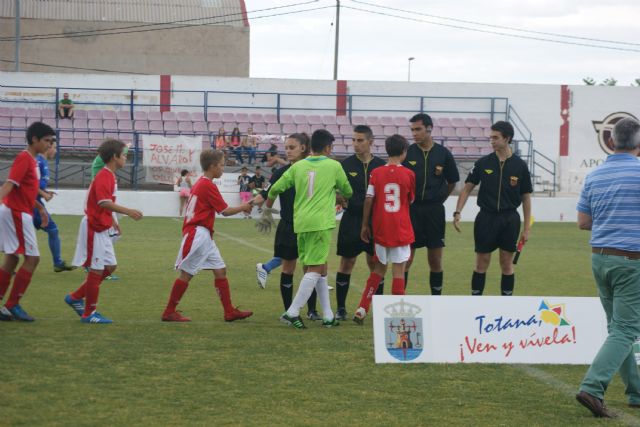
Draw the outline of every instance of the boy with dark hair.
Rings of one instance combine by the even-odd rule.
[[[124,214],[135,220],[140,220],[144,216],[141,211],[125,207],[116,203],[117,182],[115,172],[123,167],[127,161],[126,146],[122,141],[114,139],[105,139],[98,149],[98,153],[105,164],[104,168],[97,173],[89,188],[85,208],[85,216],[81,219],[73,264],[75,266],[83,266],[88,269],[86,281],[75,291],[65,296],[65,301],[81,318],[82,323],[108,324],[113,322],[96,311],[100,285],[105,277],[109,276],[117,267],[117,263],[112,240],[109,231],[113,224],[113,212]]]
[[[277,182],[272,185],[268,195],[267,207],[271,208],[277,196],[291,187],[295,187],[294,216],[294,231],[297,236],[299,258],[306,269],[298,290],[291,305],[280,319],[298,329],[306,328],[299,315],[301,307],[305,304],[315,288],[319,298],[323,313],[323,326],[330,327],[338,324],[331,309],[327,279],[327,261],[331,239],[331,230],[336,226],[335,213],[336,187],[347,200],[353,194],[346,175],[338,162],[328,158],[334,138],[330,132],[323,129],[314,131],[311,140],[311,156],[297,162],[287,170]]]
[[[459,224],[462,211],[471,192],[476,185],[480,185],[477,200],[480,211],[474,221],[474,235],[476,262],[471,281],[472,295],[482,295],[485,287],[486,273],[490,263],[492,252],[499,248],[499,258],[501,270],[501,296],[512,296],[515,282],[513,259],[520,230],[520,217],[517,209],[522,203],[524,218],[524,224],[520,238],[525,242],[529,239],[531,211],[531,194],[533,190],[530,174],[526,162],[513,154],[510,147],[514,134],[514,127],[509,122],[499,121],[491,126],[490,142],[494,152],[476,161],[458,198],[453,224],[456,230],[460,232]]]
[[[0,320],[10,320],[33,321],[34,319],[21,307],[19,303],[30,283],[33,274],[39,262],[39,252],[32,214],[36,205],[43,218],[42,223],[46,228],[48,218],[43,206],[36,199],[39,187],[39,171],[35,158],[39,154],[45,153],[55,141],[55,132],[51,127],[41,122],[36,122],[30,125],[26,133],[27,149],[17,155],[11,167],[7,181],[0,188],[0,252],[4,252],[3,264],[0,268],[0,302],[9,288],[12,276],[19,262],[20,255],[24,255],[24,261],[14,278],[13,286],[6,305],[0,309]]]
[[[179,272],[179,276],[175,281],[166,307],[162,315],[162,321],[177,322],[188,322],[192,320],[175,311],[191,280],[200,270],[212,270],[215,278],[214,283],[215,287],[224,309],[224,320],[229,322],[250,317],[253,313],[249,311],[241,311],[232,305],[229,284],[226,274],[226,266],[213,239],[215,215],[217,213],[227,216],[250,211],[252,206],[250,202],[244,203],[237,207],[229,207],[224,200],[213,180],[223,175],[225,163],[224,152],[217,150],[206,150],[201,153],[200,162],[203,171],[203,175],[192,188],[186,211],[182,229],[183,237],[180,249],[176,260],[175,267]]]
[[[241,174],[238,176],[237,181],[239,188],[240,198],[242,203],[246,203],[250,201],[252,196],[250,185],[251,181],[251,177],[247,175],[248,169],[245,165],[241,169]],[[243,212],[245,218],[251,218],[251,214],[247,212]]]
[[[404,295],[405,291],[404,275],[406,263],[411,255],[411,244],[415,240],[409,211],[409,207],[415,197],[415,174],[410,170],[402,166],[409,145],[405,138],[399,135],[394,135],[386,139],[385,146],[389,159],[385,166],[376,169],[372,172],[364,205],[361,238],[366,242],[371,241],[371,229],[368,222],[372,215],[373,231],[373,238],[377,260],[375,266],[368,279],[358,307],[353,318],[356,323],[362,324],[370,307],[371,300],[386,272],[388,263],[392,263],[392,295]]]

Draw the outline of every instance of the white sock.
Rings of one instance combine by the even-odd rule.
[[[303,277],[301,281],[297,292],[293,300],[291,305],[287,311],[287,314],[291,317],[299,316],[301,308],[306,304],[320,278],[320,273],[307,272]]]
[[[317,282],[315,287],[317,294],[321,307],[323,314],[323,319],[330,320],[334,318],[334,314],[331,307],[329,293],[327,277],[323,275]]]

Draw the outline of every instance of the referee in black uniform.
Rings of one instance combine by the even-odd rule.
[[[373,258],[374,250],[373,243],[364,243],[360,237],[360,230],[362,225],[363,209],[370,175],[373,169],[385,165],[385,161],[371,154],[371,150],[373,142],[373,134],[370,127],[364,125],[354,126],[352,144],[355,154],[344,159],[341,163],[353,190],[353,194],[342,217],[339,228],[337,248],[337,255],[341,257],[340,264],[336,277],[336,291],[337,307],[336,318],[340,320],[346,320],[348,316],[346,310],[346,300],[350,284],[350,277],[359,254],[366,251],[366,259],[370,272],[374,266]],[[377,294],[383,294],[384,279],[378,289]]]
[[[408,149],[406,158],[403,164],[414,172],[416,176],[416,191],[415,200],[410,209],[411,219],[416,241],[412,245],[412,251],[411,258],[407,263],[405,275],[405,285],[408,281],[408,272],[415,255],[415,248],[427,247],[427,255],[430,271],[429,283],[432,295],[441,295],[443,286],[443,274],[442,261],[446,223],[444,203],[459,180],[459,173],[454,159],[450,151],[442,145],[434,143],[431,134],[433,126],[433,121],[429,115],[421,113],[413,116],[410,120],[412,134],[415,142]]]
[[[474,237],[476,257],[476,264],[471,283],[472,295],[482,295],[485,286],[486,272],[489,266],[492,252],[496,249],[500,248],[501,284],[501,295],[506,296],[513,295],[514,283],[513,259],[520,231],[520,217],[517,209],[522,203],[524,219],[524,226],[520,237],[524,242],[528,241],[530,230],[532,181],[527,165],[523,160],[513,154],[510,147],[514,134],[514,127],[508,122],[498,121],[491,128],[490,141],[494,152],[479,159],[466,179],[465,185],[458,199],[454,216],[454,227],[460,232],[459,224],[462,210],[471,192],[476,185],[480,184],[477,200],[480,211],[474,221]]]

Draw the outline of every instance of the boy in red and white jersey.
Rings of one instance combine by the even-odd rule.
[[[386,139],[385,146],[389,159],[385,166],[374,169],[371,175],[364,206],[361,238],[367,243],[371,237],[369,219],[372,215],[373,238],[375,245],[376,264],[368,279],[353,320],[361,325],[370,307],[371,300],[386,272],[388,263],[392,263],[392,295],[404,295],[404,274],[406,263],[411,257],[411,245],[414,241],[414,234],[410,217],[409,207],[415,198],[415,173],[402,165],[409,145],[405,138],[399,135],[394,135]]]
[[[217,150],[206,150],[201,153],[200,162],[204,175],[193,185],[186,209],[182,231],[183,237],[180,249],[176,260],[175,267],[179,272],[179,276],[174,282],[168,303],[162,316],[162,321],[179,322],[188,322],[192,320],[176,311],[177,306],[186,290],[192,277],[201,270],[213,270],[215,287],[224,309],[224,320],[228,322],[246,318],[252,315],[252,311],[241,311],[232,305],[228,280],[226,274],[226,266],[213,239],[215,214],[219,213],[226,217],[241,212],[250,212],[252,208],[252,202],[244,203],[236,207],[229,207],[223,198],[213,180],[223,175],[225,161],[224,152]]]
[[[117,187],[115,171],[125,166],[127,157],[126,144],[116,139],[106,139],[97,150],[105,165],[96,175],[89,188],[85,205],[85,215],[82,219],[80,225],[73,265],[88,267],[87,280],[74,292],[65,296],[65,301],[80,316],[83,323],[96,323],[100,324],[113,323],[110,319],[104,317],[96,311],[100,285],[104,278],[110,275],[116,269],[117,265],[112,239],[108,233],[113,224],[113,212],[124,214],[135,220],[139,220],[144,216],[141,211],[115,204]]]
[[[36,122],[30,125],[26,133],[27,149],[17,155],[11,167],[7,181],[0,188],[0,251],[5,253],[3,262],[0,268],[0,302],[9,288],[12,275],[18,264],[20,255],[24,255],[24,261],[16,274],[11,292],[5,306],[0,309],[0,320],[9,320],[34,321],[33,317],[29,316],[20,305],[19,301],[26,291],[39,261],[39,252],[32,214],[35,206],[40,210],[44,228],[49,222],[43,206],[36,201],[39,188],[40,173],[35,158],[37,154],[44,154],[56,141],[55,131],[49,126],[41,122]]]

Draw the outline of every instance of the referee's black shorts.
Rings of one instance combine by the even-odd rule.
[[[274,256],[287,260],[296,260],[298,257],[297,237],[294,231],[293,223],[284,220],[280,220],[277,227],[274,245]]]
[[[419,248],[426,247],[431,249],[444,247],[445,229],[446,222],[445,219],[445,209],[443,203],[413,203],[410,208],[410,213],[412,225],[414,231],[415,239],[412,248]]]
[[[361,240],[360,235],[362,224],[362,216],[361,212],[349,213],[348,208],[344,213],[340,222],[337,247],[337,255],[343,257],[350,258],[357,257],[360,253],[365,252],[370,255],[374,254],[373,242],[367,243]]]
[[[516,210],[506,211],[494,213],[481,210],[475,218],[474,227],[475,252],[480,253],[490,253],[498,248],[510,252],[515,252],[520,230],[520,216]]]

